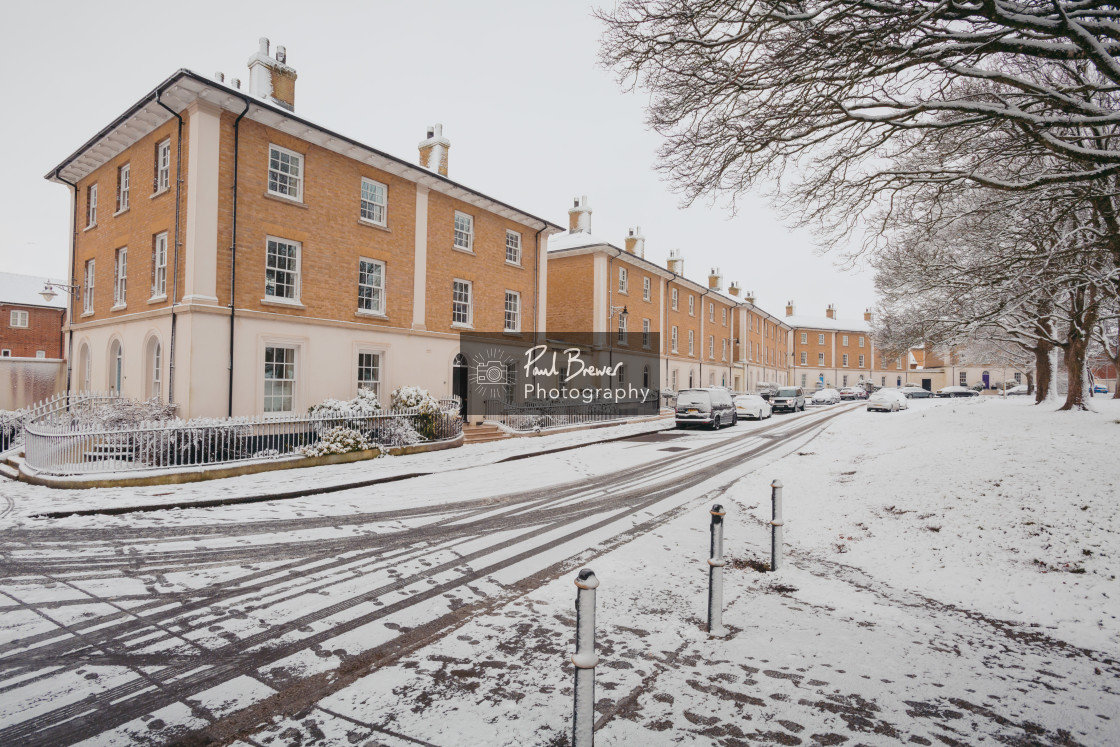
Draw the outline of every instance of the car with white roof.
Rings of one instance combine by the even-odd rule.
[[[825,405],[838,404],[841,400],[841,396],[839,391],[833,388],[824,388],[814,393],[811,399],[812,404],[817,405]]]
[[[806,403],[806,398],[804,390],[800,387],[781,387],[776,394],[771,397],[771,404],[774,411],[789,411],[796,412],[799,410],[804,411]]]
[[[944,398],[949,397],[970,397],[979,396],[979,392],[964,386],[954,386],[945,386],[937,392],[936,396]]]
[[[874,411],[895,412],[909,408],[908,401],[906,395],[897,389],[889,388],[884,388],[878,390],[869,397],[867,405],[868,412]]]
[[[773,410],[771,406],[762,396],[753,394],[743,394],[734,397],[734,402],[737,415],[742,418],[753,418],[759,420],[772,417]]]

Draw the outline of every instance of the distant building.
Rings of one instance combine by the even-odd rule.
[[[49,302],[39,296],[48,278],[0,272],[0,357],[52,359],[57,360],[64,358],[63,327],[66,316],[67,295],[59,295]]]

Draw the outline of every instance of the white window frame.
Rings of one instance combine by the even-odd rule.
[[[267,179],[266,185],[268,194],[296,202],[303,202],[305,171],[303,154],[269,143]],[[288,157],[286,168],[283,159],[284,155]],[[295,176],[292,175],[292,164],[295,164]],[[275,152],[277,167],[273,166]]]
[[[721,308],[721,320],[722,326],[727,326],[727,308]]]
[[[16,309],[10,311],[9,326],[12,328],[24,329],[29,327],[29,312],[26,310],[20,310]]]
[[[695,346],[694,331],[689,329],[688,338],[689,343],[688,348],[688,356],[694,356],[695,352]]]
[[[858,339],[858,346],[861,348],[865,347],[865,338],[861,335]]]
[[[150,382],[151,392],[151,398],[159,399],[162,395],[162,375],[161,371],[162,355],[162,345],[157,339],[151,352],[152,358],[150,362],[151,366],[151,373],[152,377]]]
[[[38,359],[45,359],[46,357],[46,351],[44,350],[37,350],[35,356]]]
[[[695,296],[691,294],[689,296],[689,316],[695,316]]]
[[[505,292],[504,311],[504,322],[503,331],[509,333],[518,333],[522,330],[520,325],[521,317],[521,293],[507,289]]]
[[[709,301],[709,322],[714,324],[714,303]]]
[[[674,311],[679,309],[679,292],[677,288],[671,288],[671,307]]]
[[[628,295],[628,269],[620,266],[618,276],[618,291],[619,293]]]
[[[126,307],[127,303],[127,247],[122,247],[115,250],[114,273],[114,309]]]
[[[453,225],[453,242],[452,246],[456,250],[469,253],[473,253],[474,220],[472,215],[457,210],[454,212]],[[465,245],[463,242],[465,238]]]
[[[726,361],[728,358],[727,352],[728,342],[727,338],[721,338],[721,352],[722,350],[721,360]]]
[[[295,412],[298,406],[298,391],[300,348],[296,345],[280,343],[269,343],[265,342],[262,358],[263,366],[261,370],[262,376],[262,410],[266,416],[271,416],[287,414]],[[267,371],[269,350],[280,350],[292,352],[292,358],[290,362],[285,359],[280,365],[291,366],[291,378],[267,377]],[[269,392],[269,382],[290,382],[290,390],[288,394],[277,394]],[[287,409],[269,408],[269,399],[275,400],[279,399],[282,405],[284,396],[289,399]],[[275,359],[271,365],[276,365]]]
[[[807,365],[807,352],[803,350],[800,354],[800,364],[804,366],[805,365]]]
[[[117,193],[117,207],[116,214],[122,213],[128,210],[130,206],[130,163],[126,163],[118,168]]]
[[[85,267],[85,286],[83,290],[83,315],[93,314],[93,306],[95,279],[95,259],[86,260]]]
[[[714,335],[709,335],[709,359],[714,359]]]
[[[621,344],[627,344],[627,315],[623,314],[619,314],[618,333],[618,342]]]
[[[4,348],[6,349],[0,349],[0,357],[12,357],[10,349]]]
[[[386,316],[386,265],[384,261],[363,257],[359,257],[357,313],[365,315]],[[367,264],[379,268],[379,283],[363,282],[365,278],[363,265]],[[369,289],[368,299],[363,297],[362,292],[365,287]],[[369,304],[367,308],[364,304],[367,300]]]
[[[452,291],[452,309],[451,326],[458,328],[473,328],[473,282],[454,277]],[[457,309],[459,305],[465,305],[465,321],[456,321]],[[460,285],[465,291],[465,301],[456,298],[456,294],[460,292]]]
[[[155,184],[154,195],[160,194],[168,190],[170,186],[170,137],[159,143],[156,147],[156,155]]]
[[[381,387],[384,376],[384,352],[380,350],[361,348],[357,351],[356,368],[355,372],[356,378],[356,391],[363,388],[373,391],[377,400],[381,401]],[[363,380],[362,375],[363,369],[371,370],[376,374],[376,378]],[[375,362],[373,366],[363,366],[363,356],[373,356]]]
[[[651,301],[651,278],[647,276],[643,278],[643,301]]]
[[[522,266],[522,237],[521,233],[508,229],[506,231],[506,263],[518,267]]]
[[[266,301],[278,303],[300,304],[301,287],[302,281],[301,275],[302,243],[295,241],[274,236],[266,236],[266,263],[265,290],[264,297]],[[280,244],[295,248],[295,270],[289,268],[269,267],[270,250],[273,243]],[[269,292],[268,272],[279,273],[288,273],[293,275],[291,296],[275,295]],[[277,286],[274,280],[274,290]]]
[[[842,346],[846,346],[845,347],[849,345],[849,336],[847,335],[843,335],[842,338]]]
[[[801,343],[803,344],[807,344],[807,333],[802,331],[801,336]]]
[[[819,353],[818,354],[818,366],[824,366],[825,363],[824,358],[825,356],[823,352]]]
[[[153,273],[151,295],[151,300],[166,299],[166,278],[167,262],[168,232],[164,231],[154,236],[153,243]]]
[[[647,349],[650,348],[651,342],[651,320],[647,318],[644,318],[642,328],[642,347]]]
[[[825,344],[825,334],[819,332],[818,337],[818,344],[822,345]]]
[[[842,367],[848,367],[849,363],[849,358],[848,354],[842,354]]]
[[[967,381],[967,372],[962,370],[959,374],[959,385],[967,387],[968,386]]]
[[[679,337],[678,328],[675,324],[671,328],[671,353],[677,354],[679,350]]]
[[[862,368],[861,369],[865,367],[865,356],[863,355],[859,355],[858,358],[859,368]]]
[[[97,226],[98,184],[94,183],[87,188],[87,224],[86,229]]]
[[[387,185],[367,177],[361,177],[360,184],[360,198],[359,221],[383,227],[387,226],[387,195],[388,189]]]

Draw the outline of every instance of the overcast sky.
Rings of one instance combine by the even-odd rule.
[[[687,209],[653,170],[659,138],[645,126],[642,94],[623,94],[611,73],[596,62],[601,29],[589,6],[575,0],[544,2],[385,2],[198,2],[167,4],[111,1],[107,2],[14,3],[7,6],[0,41],[5,116],[0,119],[0,141],[8,144],[0,188],[0,270],[63,277],[67,274],[69,188],[46,182],[42,175],[179,67],[208,76],[219,70],[248,84],[247,62],[262,35],[287,48],[288,64],[297,69],[296,112],[307,119],[413,162],[427,125],[440,121],[450,142],[449,176],[471,187],[566,227],[571,197],[586,193],[593,208],[592,232],[621,247],[628,226],[640,225],[647,239],[646,257],[662,265],[671,247],[683,250],[686,276],[703,283],[710,268],[720,266],[726,283],[736,279],[766,309],[781,316],[788,298],[796,301],[798,315],[822,315],[828,303],[836,303],[842,317],[856,318],[874,302],[870,271],[841,271],[838,257],[817,255],[808,233],[787,230],[762,194],[745,196],[734,219],[723,206],[698,205]]]

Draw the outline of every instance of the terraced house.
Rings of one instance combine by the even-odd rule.
[[[183,417],[299,412],[327,397],[350,398],[360,386],[377,391],[384,404],[397,385],[417,385],[441,396],[466,384],[459,352],[459,330],[484,329],[525,336],[545,328],[548,236],[563,229],[448,178],[449,141],[435,124],[420,143],[418,163],[407,162],[295,115],[295,73],[282,46],[271,56],[267,39],[249,60],[248,91],[235,79],[207,78],[183,69],[170,76],[54,168],[46,178],[71,188],[73,232],[70,261],[76,291],[67,335],[74,367],[72,390],[116,390],[127,396],[176,402]]]

